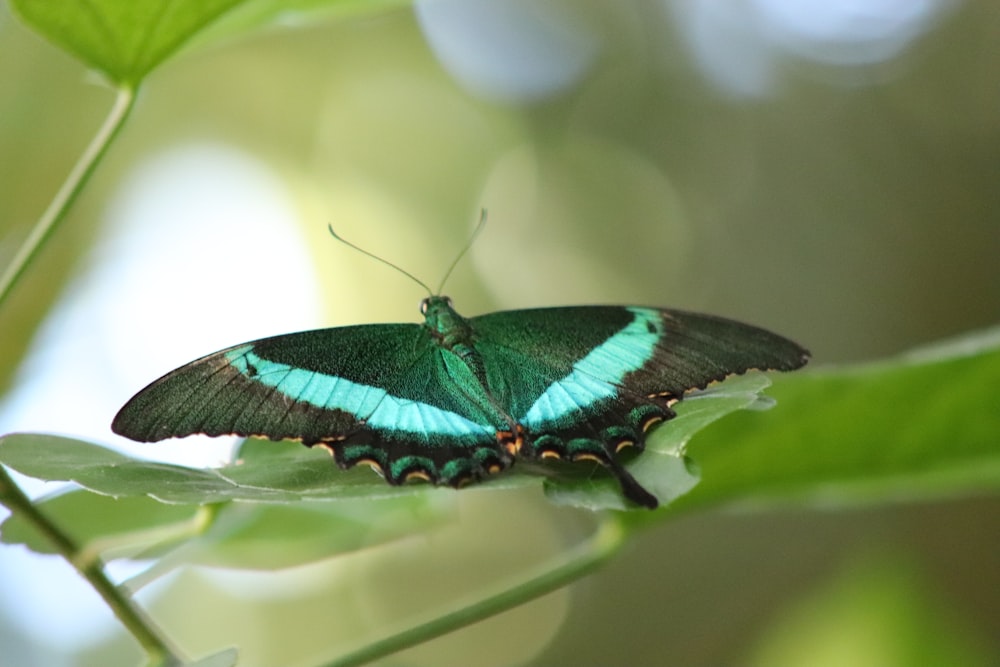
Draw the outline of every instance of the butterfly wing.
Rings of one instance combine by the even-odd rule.
[[[309,446],[320,444],[331,449],[342,468],[365,462],[380,470],[391,484],[415,477],[456,485],[509,466],[509,457],[498,447],[491,419],[468,395],[473,389],[456,390],[453,366],[421,325],[395,324],[331,328],[277,336],[235,346],[201,358],[158,379],[134,396],[113,419],[113,431],[142,442],[201,433],[214,436],[226,434],[298,440]]]
[[[537,309],[495,313],[471,319],[477,338],[477,349],[487,361],[489,387],[525,431],[520,454],[527,458],[592,459],[609,468],[619,480],[627,497],[652,508],[658,503],[617,461],[615,455],[626,446],[642,447],[647,432],[657,424],[676,416],[670,407],[692,390],[706,387],[711,382],[752,369],[789,370],[803,366],[809,354],[793,342],[765,330],[727,319],[681,311],[634,307],[598,306]]]

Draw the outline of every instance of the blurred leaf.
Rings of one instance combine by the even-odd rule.
[[[370,547],[424,531],[451,515],[450,504],[432,502],[431,496],[426,495],[420,498],[381,499],[375,507],[368,499],[338,502],[305,502],[290,504],[230,503],[223,507],[209,529],[181,553],[180,562],[228,568],[264,570],[287,568]],[[372,520],[377,511],[377,521]]]
[[[89,66],[106,74],[114,83],[134,87],[150,71],[175,52],[190,38],[224,13],[246,0],[135,0],[128,2],[117,0],[11,0],[11,4],[24,21],[57,45],[73,54]]]
[[[222,651],[189,663],[185,663],[185,667],[232,667],[238,664],[238,650],[235,648],[230,648]]]
[[[804,600],[788,608],[775,620],[754,651],[749,664],[773,667],[804,665],[815,667],[833,667],[850,664],[855,667],[962,666],[971,667],[995,664],[984,639],[976,635],[969,623],[948,604],[927,590],[926,581],[917,568],[906,562],[883,557],[877,560],[856,565]]]
[[[126,555],[136,555],[154,543],[162,544],[170,527],[191,522],[198,510],[195,505],[170,505],[158,502],[148,497],[139,496],[117,499],[83,491],[72,491],[37,502],[41,511],[63,529],[79,545],[89,545],[96,540],[111,541],[120,536],[128,536],[127,544],[131,550]],[[15,513],[0,524],[0,541],[9,544],[22,544],[39,553],[54,554],[51,543],[20,515]]]
[[[451,503],[432,502],[431,497],[384,499],[377,504],[378,522],[372,522],[373,507],[369,499],[337,502],[304,502],[292,504],[230,503],[217,507],[211,521],[198,518],[199,506],[161,503],[147,496],[131,496],[117,499],[77,489],[38,502],[39,509],[82,547],[99,550],[106,560],[119,557],[150,558],[161,556],[186,541],[181,558],[173,557],[167,569],[178,562],[233,568],[276,569],[298,565],[390,541],[428,528],[450,514]],[[55,553],[48,540],[16,513],[0,524],[0,541],[9,544],[22,544],[39,553]]]
[[[683,508],[725,503],[782,499],[803,503],[846,503],[934,497],[1000,489],[1000,329],[992,329],[926,348],[890,360],[859,367],[776,376],[768,393],[777,400],[777,408],[767,414],[740,413],[707,430],[691,443],[689,453],[702,470],[702,483],[674,505]]]
[[[277,24],[286,26],[291,25],[298,27],[337,18],[344,18],[375,11],[389,10],[410,5],[410,0],[249,0],[240,4],[198,36],[199,40],[203,38],[216,39],[245,33],[265,26]]]

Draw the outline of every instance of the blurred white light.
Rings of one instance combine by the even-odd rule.
[[[724,92],[737,97],[754,97],[771,92],[775,81],[774,52],[762,37],[763,33],[759,25],[760,16],[752,10],[749,4],[740,0],[672,0],[669,5],[680,28],[679,34],[692,54],[695,64],[706,78]]]
[[[418,0],[415,4],[416,15],[431,48],[445,69],[473,93],[491,99],[515,102],[529,102],[557,94],[578,82],[589,68],[601,47],[599,36],[579,19],[571,4],[554,0]]]
[[[155,444],[136,444],[113,435],[108,424],[127,398],[164,372],[216,349],[262,336],[317,326],[319,295],[311,259],[300,233],[294,203],[275,174],[246,154],[221,146],[189,145],[161,154],[136,167],[109,207],[104,235],[81,275],[73,279],[70,288],[42,326],[17,377],[15,388],[0,406],[0,432],[29,431],[56,433],[114,445],[135,455],[198,466],[218,464],[228,458],[231,440],[192,438]],[[25,631],[52,646],[75,646],[101,640],[112,626],[112,615],[69,566],[55,559],[36,557],[18,549],[0,549],[0,602]]]
[[[901,55],[915,40],[934,26],[954,0],[666,0],[679,26],[679,32],[694,57],[695,64],[709,80],[726,93],[740,97],[761,96],[771,93],[778,78],[778,59],[789,55],[819,64],[835,66],[850,74],[850,69],[881,64]],[[869,81],[871,77],[858,76],[856,80]]]
[[[809,59],[836,65],[863,65],[881,62],[897,56],[916,38],[925,32],[935,23],[946,3],[941,0],[751,0],[751,4],[763,19],[761,25],[765,26],[772,41],[788,51]]]

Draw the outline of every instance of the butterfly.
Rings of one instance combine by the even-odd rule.
[[[629,306],[576,306],[503,311],[466,318],[457,313],[449,297],[433,294],[421,302],[424,323],[359,325],[292,333],[236,345],[193,361],[154,381],[128,401],[112,422],[114,432],[144,443],[193,434],[255,436],[325,447],[344,470],[364,462],[395,486],[415,479],[458,488],[504,472],[516,462],[554,459],[597,462],[616,478],[625,497],[637,505],[656,509],[659,499],[640,485],[620,460],[624,449],[642,450],[650,431],[675,416],[673,406],[690,392],[751,369],[789,371],[805,365],[810,354],[796,343],[766,330],[720,317],[676,310]]]

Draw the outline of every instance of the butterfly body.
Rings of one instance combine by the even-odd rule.
[[[363,462],[378,470],[391,485],[419,479],[460,488],[507,469],[517,460],[567,459],[599,462],[617,478],[626,497],[644,507],[657,507],[657,499],[640,485],[617,459],[626,446],[641,450],[649,430],[674,416],[672,406],[688,392],[749,369],[790,370],[804,365],[809,354],[793,342],[759,328],[721,318],[672,310],[617,306],[587,306],[505,311],[464,319],[445,296],[431,296],[422,302],[423,324],[360,325],[288,334],[243,344],[203,357],[158,379],[130,400],[114,419],[112,430],[138,441],[153,441],[197,433],[290,439],[328,448],[343,469]]]

